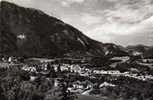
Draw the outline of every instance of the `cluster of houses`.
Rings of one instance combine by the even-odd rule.
[[[58,70],[58,67],[60,67],[60,71],[62,72],[63,71],[68,71],[68,73],[77,73],[81,76],[87,77],[91,78],[90,77],[92,74],[93,73],[92,70],[89,69],[82,66],[75,64],[77,65],[63,64],[59,64],[61,65],[56,64],[52,64],[50,67],[54,68],[55,72],[59,71]],[[77,80],[71,83],[72,85],[69,87],[68,88],[69,91],[75,93],[77,93],[85,95],[89,95],[90,93],[94,88],[95,84],[88,80],[83,81]],[[21,69],[26,71],[38,73],[37,68],[38,70],[38,66],[41,70],[41,72],[47,73],[47,69],[48,63],[42,63],[44,64],[36,65],[25,65],[22,67],[23,68]],[[99,88],[101,88],[105,86],[115,87],[113,86],[116,86],[110,83],[105,82],[100,84],[99,83]],[[55,78],[54,81],[54,87],[58,87],[60,83],[59,78]],[[33,81],[38,77],[36,76],[32,76],[31,74],[30,79],[32,81]]]
[[[78,64],[51,64],[51,66],[55,71],[56,73],[59,69],[60,66],[60,72],[67,71],[69,73],[77,73],[81,76],[87,77],[90,78],[93,76],[93,78],[95,74],[106,75],[119,76],[123,76],[133,78],[144,81],[149,80],[153,80],[153,76],[151,75],[141,75],[135,74],[128,72],[121,73],[120,71],[116,70],[107,70],[109,71],[102,70],[90,69],[85,67]],[[94,86],[95,84],[88,80],[84,81],[80,81],[78,80],[74,82],[73,82],[71,87],[68,87],[68,90],[71,92],[78,93],[84,95],[89,95],[90,93],[94,88]],[[33,72],[37,72],[37,68],[38,66],[32,65],[34,66],[29,66],[25,65],[22,69],[24,70]],[[100,88],[109,86],[110,87],[115,87],[116,85],[106,82],[102,82],[98,87]],[[39,66],[40,67],[42,71],[47,72],[47,69],[48,63],[42,63],[44,64],[40,65]],[[54,80],[54,86],[57,87],[60,82],[58,78]],[[34,80],[35,78],[36,77],[31,77],[31,80]]]
[[[4,62],[13,63],[18,61],[16,57],[10,56],[12,57],[2,57],[0,60],[0,61]]]
[[[153,80],[153,76],[151,75],[139,75],[135,73],[134,75],[134,73],[126,72],[120,73],[122,72],[115,70],[117,71],[114,70],[110,71],[112,70],[107,71],[101,70],[94,70],[93,72],[96,74],[107,74],[117,76],[122,76],[129,77],[141,80],[145,81],[146,80]]]
[[[81,76],[91,78],[96,76],[93,75],[104,75],[119,76],[123,76],[133,78],[144,81],[149,80],[153,80],[153,76],[151,75],[139,75],[135,73],[129,72],[121,72],[117,70],[101,70],[88,68],[82,64],[67,64],[63,63],[59,64],[53,63],[51,62],[55,62],[55,60],[41,59],[34,59],[32,60],[37,60],[42,61],[36,64],[32,63],[33,64],[24,64],[21,69],[29,72],[40,73],[45,74],[43,75],[47,74],[51,67],[55,72],[58,72],[60,70],[62,72],[73,73],[77,73]],[[84,81],[80,81],[78,80],[74,82],[73,82],[71,87],[68,87],[68,90],[71,92],[73,92],[85,95],[89,95],[89,94],[94,88],[94,86],[95,84],[88,80]],[[12,64],[18,62],[18,58],[14,57],[4,57],[0,60],[3,62],[12,63]],[[115,57],[110,60],[113,60],[120,61],[122,63],[126,62],[131,58],[127,57]],[[109,86],[110,87],[115,87],[116,85],[106,82],[102,82],[98,87],[100,88]],[[153,59],[143,59],[141,62],[142,64],[146,63],[151,62],[152,65]],[[54,86],[57,87],[60,83],[60,82],[58,78],[55,78],[54,81]],[[35,80],[37,76],[32,76],[31,74],[30,79],[32,81],[34,81]],[[49,69],[47,68],[50,67]]]

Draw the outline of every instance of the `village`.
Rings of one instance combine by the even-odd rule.
[[[68,80],[67,87],[67,91],[69,91],[72,93],[84,95],[100,95],[100,93],[91,93],[93,92],[103,88],[106,87],[114,88],[119,86],[119,84],[122,84],[122,80],[120,80],[120,76],[121,77],[134,80],[148,82],[153,82],[153,76],[148,74],[144,75],[137,73],[135,73],[131,71],[121,72],[118,70],[107,70],[92,68],[88,67],[88,64],[73,64],[59,63],[61,64],[54,63],[54,60],[48,59],[39,59],[39,64],[38,62],[32,63],[16,63],[19,61],[14,57],[10,57],[7,59],[2,58],[0,69],[14,69],[14,67],[16,67],[20,69],[29,73],[29,81],[31,82],[35,81],[41,77],[44,77],[49,80],[54,80],[54,87],[59,87],[61,83],[61,80],[65,82],[66,81]],[[122,59],[122,62],[126,62],[128,60],[127,57],[123,57],[126,59],[116,57],[116,58],[113,59]],[[141,64],[143,64],[149,61],[151,62],[150,58],[149,60],[143,59],[145,60],[142,60]],[[130,80],[126,81],[130,83]],[[38,59],[36,60],[35,58],[36,62]]]

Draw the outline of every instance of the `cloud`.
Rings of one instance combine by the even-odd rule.
[[[106,35],[99,34],[95,35],[89,37],[96,38],[97,38],[98,41],[106,43],[111,43],[114,39],[114,37],[112,36]]]
[[[153,38],[150,37],[151,34],[153,34],[153,0],[109,0],[110,3],[110,1],[114,2],[114,8],[112,9],[100,10],[96,13],[101,14],[103,22],[104,23],[99,22],[96,26],[93,24],[93,27],[89,29],[91,30],[86,30],[86,32],[88,35],[89,36],[100,41],[107,42],[115,42],[115,43],[127,45],[130,40],[130,42],[131,44],[142,43],[150,45]]]
[[[90,37],[95,38],[100,41],[105,42],[113,42],[124,45],[135,44],[145,44],[152,45],[153,39],[153,37],[151,37],[153,33],[153,16],[152,16],[148,18],[141,21],[141,22],[134,24],[130,25],[132,24],[124,24],[126,25],[119,23],[108,23],[97,26],[97,27],[87,31],[87,33],[88,33]]]
[[[66,7],[70,7],[71,4],[76,3],[80,4],[84,2],[86,0],[61,0],[63,1],[60,0],[60,1],[62,5],[62,6]]]
[[[141,32],[153,34],[153,16],[150,17],[146,19],[141,22],[138,28],[140,30],[137,32],[141,33]]]
[[[144,2],[143,0],[139,0],[139,2],[136,2],[136,1],[138,1],[138,0],[131,0],[131,1],[135,1],[135,2],[130,2],[130,0],[126,0],[127,2],[121,2],[115,5],[115,6],[113,10],[112,9],[109,9],[104,11],[106,13],[106,17],[109,19],[109,21],[116,21],[116,22],[121,22],[121,23],[135,23],[140,21],[153,14],[153,4],[150,4],[150,2]],[[148,1],[151,1],[151,0],[148,0]],[[146,1],[146,0],[145,0]],[[129,2],[128,2],[129,1]]]
[[[61,2],[62,6],[67,7],[71,6],[70,5],[68,2],[64,1]]]
[[[81,3],[85,1],[86,0],[66,0],[69,2],[74,2]]]
[[[102,21],[102,17],[98,16],[96,16],[86,13],[87,14],[83,14],[81,17],[81,21],[87,25],[92,25],[100,23]]]
[[[105,1],[112,2],[117,2],[119,0],[107,0]]]
[[[126,35],[133,34],[130,32],[134,31],[134,27],[133,29],[134,25],[130,26],[131,25],[124,25],[116,23],[105,23],[107,24],[103,24],[98,26],[91,31],[89,31],[91,34],[94,33],[92,34],[97,33],[107,34],[116,35]]]

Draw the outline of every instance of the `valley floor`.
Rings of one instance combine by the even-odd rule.
[[[39,100],[52,100],[56,99],[58,100],[62,100],[62,98],[67,98],[64,100],[153,100],[153,77],[151,72],[152,68],[152,63],[140,63],[141,65],[144,64],[146,65],[141,67],[136,64],[136,66],[127,68],[124,72],[118,68],[112,69],[105,69],[102,67],[97,67],[91,66],[89,68],[88,64],[68,64],[38,63],[16,63],[4,62],[0,62],[0,92],[2,93],[0,96],[4,100],[17,100],[22,98],[22,100],[36,100],[33,98],[44,98]],[[144,74],[140,71],[145,68],[150,68],[150,70],[144,70]]]

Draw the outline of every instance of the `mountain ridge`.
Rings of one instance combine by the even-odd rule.
[[[103,56],[104,52],[102,47],[102,43],[99,42],[91,39],[83,34],[83,33],[72,26],[68,24],[67,24],[60,20],[54,17],[48,15],[39,10],[34,9],[30,8],[26,8],[4,1],[2,1],[0,6],[1,10],[0,9],[1,16],[0,14],[1,20],[1,28],[0,26],[1,32],[1,53],[10,54],[21,56],[45,56],[43,57],[50,56],[61,56],[72,54],[74,55],[79,53],[84,55],[93,56]]]

